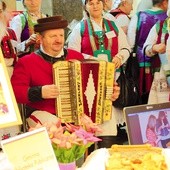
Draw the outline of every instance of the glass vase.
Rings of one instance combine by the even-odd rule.
[[[59,165],[60,170],[76,170],[76,162],[74,161],[75,162],[67,163],[58,163]]]

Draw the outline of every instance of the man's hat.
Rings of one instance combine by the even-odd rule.
[[[37,24],[35,25],[34,26],[34,31],[37,32],[42,32],[47,30],[56,29],[63,28],[63,29],[67,27],[68,25],[68,24],[67,20],[63,19],[63,17],[59,15],[60,16],[55,16],[43,18],[37,20]]]

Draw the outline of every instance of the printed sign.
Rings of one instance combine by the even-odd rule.
[[[58,163],[53,150],[46,128],[42,127],[44,128],[37,129],[33,131],[29,132],[1,141],[2,148],[8,159],[13,166],[15,170],[59,170],[59,168]]]

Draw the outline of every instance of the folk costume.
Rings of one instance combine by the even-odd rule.
[[[16,63],[17,61],[17,57],[15,47],[12,45],[16,43],[12,43],[15,42],[17,40],[16,37],[15,33],[12,29],[8,28],[7,28],[5,36],[4,35],[1,41],[1,45],[2,51],[5,61],[10,78],[11,76],[13,71],[13,67]]]
[[[167,17],[166,12],[158,8],[154,9],[149,9],[145,11],[141,11],[132,17],[128,30],[128,40],[134,53],[136,53],[136,56],[138,59],[140,69],[139,82],[139,88],[140,94],[142,98],[142,103],[147,103],[149,93],[153,79],[153,74],[157,68],[159,68],[160,63],[158,58],[151,61],[151,58],[147,57],[143,52],[143,45],[148,35],[150,30],[154,24],[158,21],[164,20]]]
[[[17,38],[17,40],[19,44],[17,46],[17,51],[20,57],[33,51],[37,48],[33,45],[26,49],[25,42],[34,32],[34,25],[38,23],[37,22],[38,19],[46,17],[46,15],[45,15],[40,12],[39,15],[35,15],[28,12],[29,11],[25,11],[22,13],[17,15],[12,19],[10,23],[10,27],[15,31]]]
[[[50,119],[55,119],[57,112],[55,109],[55,99],[43,99],[42,96],[41,90],[44,85],[54,84],[53,77],[53,64],[58,61],[73,59],[81,60],[84,58],[82,54],[76,51],[72,50],[67,50],[63,48],[60,53],[56,56],[51,56],[45,52],[41,45],[40,49],[34,52],[19,59],[15,67],[14,72],[12,76],[11,81],[16,98],[17,102],[25,104],[26,112],[26,118],[35,125],[36,123],[44,121],[48,121]],[[66,28],[68,24],[66,20],[63,20],[61,16],[53,16],[55,17],[43,18],[38,20],[39,23],[34,26],[34,30],[37,32],[42,32],[46,30],[62,28]],[[38,111],[38,116],[36,115]]]
[[[121,29],[119,29],[114,22],[107,19],[102,19],[99,26],[94,20],[90,19],[86,19],[88,20],[84,20],[77,24],[70,35],[68,46],[70,48],[80,52],[83,53],[83,54],[85,58],[90,58],[88,57],[93,56],[97,58],[95,59],[103,59],[107,61],[111,61],[114,55],[119,54],[120,57],[123,64],[126,61],[129,55],[129,46],[126,40],[126,36]],[[124,41],[121,40],[123,39]]]
[[[26,103],[26,105],[34,110],[41,110],[49,112],[53,114],[56,114],[55,105],[55,99],[47,100],[43,100],[41,97],[41,86],[45,85],[46,84],[53,84],[53,80],[52,65],[54,62],[71,59],[83,59],[82,55],[76,51],[64,49],[61,54],[63,53],[60,58],[55,58],[48,55],[43,52],[43,48],[39,50],[34,52],[19,59],[14,71],[14,73],[12,77],[12,84],[14,88],[14,92],[18,103]]]
[[[151,104],[161,103],[170,101],[170,67],[169,54],[168,47],[169,49],[169,44],[168,42],[167,49],[167,53],[160,54],[155,54],[152,50],[152,46],[155,44],[163,43],[167,44],[167,39],[169,42],[169,35],[167,27],[168,26],[169,18],[168,18],[163,21],[157,22],[152,28],[148,36],[144,45],[144,48],[147,55],[148,56],[151,58],[155,56],[156,55],[159,57],[161,64],[159,68],[154,74],[154,77],[149,95],[148,103]]]
[[[114,21],[113,21],[106,19],[103,15],[103,19],[101,20],[100,24],[98,24],[93,20],[90,18],[82,20],[82,21],[75,26],[70,36],[68,44],[68,47],[82,53],[84,56],[84,58],[93,58],[99,60],[104,60],[110,62],[111,62],[114,56],[117,55],[120,57],[122,65],[124,63],[125,63],[129,55],[130,48],[126,40],[126,36],[123,31],[123,30],[118,27],[117,26]],[[107,137],[106,143],[110,140],[109,137],[112,137],[117,135],[117,124],[123,124],[125,120],[124,119],[122,110],[113,107],[112,112],[112,119],[100,125],[103,130],[103,132],[99,134],[96,135],[101,136],[103,136],[103,138]],[[117,71],[115,81],[119,75]],[[109,142],[115,143],[113,141],[113,140]]]
[[[94,56],[97,58],[101,57],[102,56],[98,56],[103,54],[102,58],[103,57],[106,57],[106,60],[110,62],[111,60],[112,62],[112,56],[116,55],[118,51],[118,45],[117,47],[118,41],[118,37],[117,39],[118,31],[118,30],[115,24],[114,23],[109,21],[110,20],[103,19],[103,23],[102,24],[103,30],[101,31],[97,31],[95,35],[94,30],[94,29],[90,19],[86,19],[88,20],[83,20],[81,23],[81,31],[82,35],[81,48],[81,52],[89,55]],[[106,34],[112,30],[115,35],[116,36],[111,39],[108,39],[105,34]],[[114,48],[113,49],[113,44],[115,44]],[[106,32],[105,30],[104,26],[105,28],[106,26]]]

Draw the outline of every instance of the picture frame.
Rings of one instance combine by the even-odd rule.
[[[22,123],[22,122],[18,106],[15,98],[10,80],[7,69],[5,63],[1,47],[0,50],[0,129],[3,128],[4,128],[17,125],[21,125]]]

